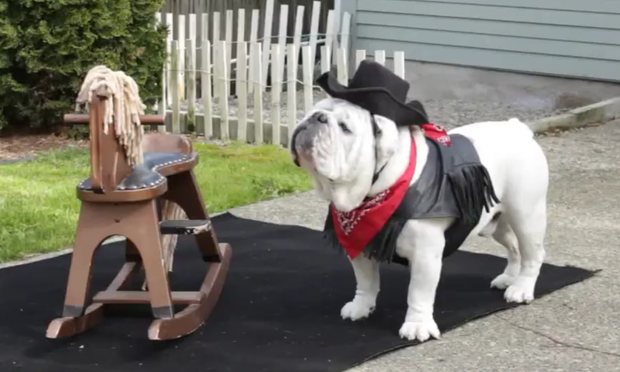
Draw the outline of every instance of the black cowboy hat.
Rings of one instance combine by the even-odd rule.
[[[345,100],[359,106],[373,114],[383,116],[395,122],[397,126],[423,125],[429,122],[427,115],[421,103],[417,101],[406,103],[407,93],[410,87],[409,83],[379,63],[373,61],[363,60],[360,64],[353,77],[346,87],[339,83],[334,71],[326,72],[317,78],[316,83],[331,97]]]

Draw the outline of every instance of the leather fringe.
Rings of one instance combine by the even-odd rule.
[[[397,240],[404,226],[408,220],[404,219],[390,218],[384,227],[373,239],[364,250],[363,254],[370,259],[374,259],[379,262],[383,262],[392,263],[390,262],[402,263],[400,257],[396,255]],[[345,251],[338,240],[335,230],[331,229],[324,230],[323,236],[329,246],[344,255]]]
[[[396,218],[390,218],[382,230],[375,237],[367,247],[365,248],[364,253],[368,258],[373,259],[379,262],[385,262],[390,263],[399,258],[396,253],[397,244],[397,240],[408,220]]]
[[[494,202],[499,205],[500,201],[496,195],[488,170],[481,164],[464,165],[447,174],[447,178],[451,185],[457,205],[461,215],[461,220],[467,224],[476,224],[481,215],[483,207],[487,213],[494,204]]]
[[[328,246],[329,247],[337,251],[342,254],[346,253],[345,252],[345,251],[338,240],[337,236],[334,230],[332,228],[331,230],[327,230],[323,232],[323,238],[325,239]]]

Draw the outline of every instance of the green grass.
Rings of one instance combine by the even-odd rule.
[[[56,251],[72,246],[80,203],[76,196],[75,186],[89,175],[89,159],[87,150],[68,149],[40,154],[36,160],[0,166],[0,262],[19,259],[36,254]],[[270,146],[251,146],[235,143],[224,147],[194,143],[194,149],[200,153],[200,162],[194,171],[210,213],[220,212],[231,208],[311,189],[311,179],[292,163],[286,150]]]

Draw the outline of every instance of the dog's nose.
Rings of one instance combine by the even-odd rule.
[[[308,120],[304,120],[298,124],[293,133],[291,137],[290,150],[293,156],[293,160],[296,165],[300,167],[299,156],[299,152],[303,150],[304,138],[303,134],[300,142],[298,139],[299,135],[307,130],[309,125]],[[302,146],[299,146],[301,142]]]

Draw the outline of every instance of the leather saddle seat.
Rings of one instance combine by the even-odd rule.
[[[196,153],[187,154],[175,152],[143,152],[143,163],[134,166],[132,172],[127,175],[117,186],[117,191],[134,190],[138,190],[150,188],[158,186],[166,180],[166,176],[178,173],[176,172],[163,172],[166,168],[182,166],[180,171],[184,171],[188,167],[183,167],[184,163],[193,163],[196,159]],[[91,179],[87,178],[78,184],[78,189],[86,191],[97,191],[92,188]]]

